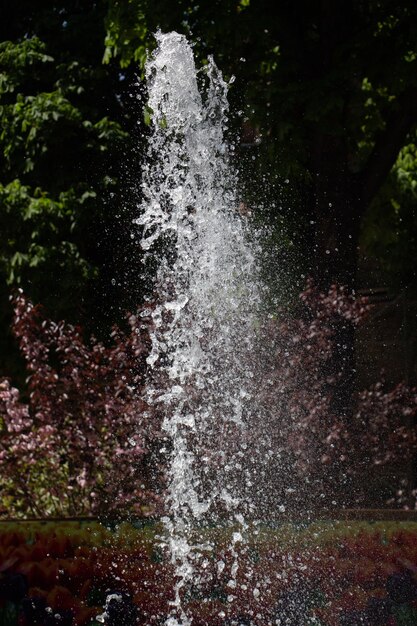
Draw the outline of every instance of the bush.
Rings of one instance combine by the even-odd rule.
[[[0,381],[0,415],[1,425],[0,448],[0,484],[3,513],[19,516],[68,516],[133,511],[144,513],[155,507],[159,499],[149,484],[155,485],[152,449],[158,439],[158,428],[148,408],[141,399],[149,342],[146,324],[136,315],[127,316],[128,330],[124,333],[115,327],[108,346],[93,338],[86,343],[80,329],[63,322],[55,323],[46,317],[41,307],[35,306],[19,291],[14,298],[15,313],[13,323],[13,331],[25,361],[28,374],[26,396],[23,400],[7,378]]]
[[[106,515],[153,512],[159,509],[164,489],[166,459],[159,450],[169,451],[169,442],[161,446],[160,415],[143,400],[148,373],[146,359],[150,349],[151,306],[136,315],[127,315],[127,331],[114,328],[108,345],[93,338],[86,342],[80,329],[63,322],[53,323],[19,291],[14,298],[15,314],[12,327],[28,369],[27,394],[22,397],[7,379],[0,380],[0,485],[3,514],[42,516]],[[248,427],[237,432],[233,424],[222,428],[222,449],[239,459],[235,487],[256,504],[256,514],[270,516],[284,507],[317,507],[367,503],[370,468],[381,464],[402,465],[416,454],[417,390],[404,384],[388,390],[382,381],[352,397],[351,412],[341,411],[336,398],[347,369],[340,355],[340,328],[359,324],[369,309],[365,300],[352,297],[343,287],[332,286],[327,293],[321,293],[310,283],[301,295],[301,306],[297,315],[280,312],[261,326],[258,352],[253,355],[254,391]],[[410,491],[399,490],[401,504],[410,505]],[[210,443],[210,451],[218,447],[218,437]],[[213,471],[221,474],[223,465],[216,465]],[[243,442],[246,452],[236,451]],[[242,474],[253,478],[242,481]]]
[[[260,465],[264,477],[259,488],[260,474],[258,470],[257,491],[264,503],[270,498],[272,507],[277,508],[277,497],[288,506],[319,508],[327,506],[368,505],[372,488],[371,475],[375,466],[386,464],[403,468],[416,454],[416,434],[417,396],[416,389],[403,383],[390,390],[382,379],[367,390],[357,391],[353,380],[349,410],[338,401],[340,388],[349,374],[344,355],[354,346],[340,345],[341,330],[347,336],[346,330],[359,325],[370,309],[365,298],[354,298],[344,287],[332,285],[326,293],[320,293],[310,281],[300,296],[300,308],[295,316],[281,310],[265,324],[261,342],[265,347],[258,364],[258,394],[256,412],[258,416],[247,435],[249,445],[254,451],[254,457],[261,460]],[[411,489],[402,491],[402,504],[411,505]]]

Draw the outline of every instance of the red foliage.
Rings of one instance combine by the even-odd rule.
[[[0,413],[2,424],[0,443],[0,463],[3,503],[7,505],[8,513],[40,515],[74,515],[133,510],[139,511],[143,505],[153,506],[157,499],[149,486],[150,449],[159,435],[157,426],[141,398],[149,341],[146,325],[135,315],[128,316],[128,332],[123,333],[115,327],[111,337],[111,345],[107,346],[93,338],[85,343],[80,329],[63,322],[55,323],[45,317],[41,307],[32,305],[20,291],[14,298],[15,314],[12,327],[28,370],[28,401],[20,400],[19,393],[6,378],[0,381]]]
[[[158,452],[160,445],[159,417],[143,401],[149,349],[149,317],[129,315],[127,332],[114,329],[109,346],[96,340],[85,341],[80,329],[63,322],[53,323],[20,292],[14,297],[15,313],[13,329],[26,363],[28,374],[28,397],[23,400],[7,379],[0,380],[0,485],[4,507],[8,514],[55,515],[108,514],[156,510],[164,483],[163,464]],[[240,437],[246,440],[247,458],[243,461],[253,478],[243,488],[255,484],[260,506],[269,511],[268,502],[277,510],[277,499],[291,507],[292,493],[297,505],[349,503],[348,489],[358,492],[357,485],[366,482],[371,465],[403,463],[415,454],[417,447],[415,420],[417,413],[417,391],[403,384],[388,390],[381,381],[370,389],[354,394],[351,413],[339,412],[335,396],[347,370],[335,356],[340,350],[338,329],[344,325],[358,325],[369,307],[364,299],[355,299],[342,288],[334,286],[325,294],[320,294],[310,283],[301,295],[301,308],[296,315],[283,312],[268,320],[261,332],[259,354],[255,355],[256,365],[254,408],[250,426]],[[230,436],[223,432],[223,446],[234,446],[234,429]],[[409,494],[402,490],[400,496],[404,505]]]
[[[281,486],[282,501],[291,507],[291,493],[299,506],[310,502],[311,506],[366,504],[370,493],[369,477],[372,473],[372,466],[384,463],[405,465],[417,452],[417,432],[415,424],[417,413],[417,390],[404,384],[388,390],[383,382],[359,393],[352,387],[352,401],[349,413],[341,411],[335,398],[346,373],[342,350],[349,350],[349,346],[339,346],[340,330],[348,325],[358,326],[370,309],[366,299],[354,297],[342,287],[333,285],[326,294],[319,293],[311,282],[301,295],[301,308],[295,316],[284,311],[268,321],[265,331],[267,349],[259,364],[259,410],[261,417],[252,433],[253,445],[261,448],[260,457],[265,465],[266,487],[260,491],[262,498],[267,499],[268,483]]]

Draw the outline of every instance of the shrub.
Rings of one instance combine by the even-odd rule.
[[[348,329],[360,325],[370,309],[366,299],[353,297],[344,287],[332,285],[326,293],[320,293],[310,281],[300,297],[300,307],[295,316],[281,310],[264,325],[262,341],[265,346],[258,364],[258,397],[256,410],[259,416],[247,436],[263,470],[262,490],[257,480],[257,491],[265,502],[270,497],[275,509],[277,496],[287,505],[295,501],[296,505],[314,507],[368,504],[372,489],[370,478],[373,466],[385,464],[402,467],[415,456],[417,445],[415,419],[417,412],[417,390],[403,383],[390,390],[382,379],[368,389],[359,391],[351,384],[352,401],[347,412],[338,401],[338,391],[348,373],[344,355],[354,346],[340,345],[341,331],[349,337]],[[402,490],[402,503],[410,505],[412,493]]]
[[[161,445],[160,415],[144,401],[150,343],[151,306],[136,315],[127,315],[127,331],[114,328],[108,345],[93,338],[86,342],[80,329],[64,322],[56,323],[47,318],[41,307],[34,305],[19,291],[14,298],[15,314],[12,326],[28,371],[27,390],[22,397],[7,378],[0,381],[0,485],[3,514],[41,516],[108,515],[159,511],[164,489],[166,460],[160,450],[170,451],[169,441]],[[343,287],[332,286],[327,293],[320,293],[310,282],[301,295],[301,307],[296,315],[282,311],[265,321],[260,330],[259,349],[253,356],[254,388],[249,426],[238,433],[233,424],[221,429],[222,449],[239,459],[235,487],[255,503],[257,516],[264,511],[268,517],[285,506],[302,508],[368,503],[370,468],[384,464],[401,465],[414,457],[417,446],[415,419],[417,412],[417,390],[402,383],[391,390],[380,380],[372,388],[358,392],[352,387],[351,412],[342,411],[336,397],[347,370],[340,349],[340,327],[357,326],[370,309],[365,300],[353,298]],[[402,488],[398,493],[401,505],[410,505],[410,491]],[[210,443],[210,448],[218,446],[218,437]],[[222,463],[212,470],[222,472]]]
[[[149,341],[146,325],[139,316],[129,315],[127,332],[114,328],[109,346],[95,339],[85,341],[80,329],[64,322],[56,323],[47,318],[40,306],[34,306],[20,290],[14,298],[13,332],[18,341],[28,372],[27,393],[23,399],[7,378],[0,381],[0,486],[3,509],[8,515],[67,516],[149,510],[157,504],[158,497],[150,486],[150,477],[157,470],[152,465],[152,447],[158,439],[158,428],[148,408],[141,399]]]

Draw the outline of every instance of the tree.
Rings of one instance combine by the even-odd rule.
[[[379,260],[387,278],[387,282],[394,293],[400,288],[405,289],[414,297],[416,292],[415,269],[415,260],[417,252],[416,238],[417,228],[417,214],[415,210],[417,187],[417,155],[414,130],[410,137],[411,142],[403,147],[391,172],[381,189],[381,193],[371,204],[364,218],[361,236],[361,243],[364,249],[374,258]]]
[[[356,253],[361,222],[370,204],[377,196],[415,125],[417,118],[416,63],[417,9],[412,1],[397,6],[389,0],[374,2],[274,2],[270,0],[229,0],[225,2],[205,2],[181,1],[177,3],[111,0],[107,18],[106,61],[115,56],[124,68],[132,63],[143,64],[146,48],[152,45],[151,33],[160,27],[164,30],[176,29],[190,36],[201,59],[212,53],[227,76],[236,75],[230,97],[244,108],[245,121],[252,126],[261,142],[261,169],[284,180],[289,176],[293,194],[298,196],[298,210],[304,225],[304,244],[315,254],[309,268],[324,285],[336,281],[353,286],[356,266]]]
[[[24,0],[7,4],[1,21],[0,50],[0,223],[1,346],[0,372],[16,372],[19,368],[6,327],[10,324],[12,312],[7,298],[12,287],[21,287],[37,301],[41,301],[55,314],[76,322],[81,322],[105,334],[113,322],[121,319],[130,297],[137,300],[135,288],[126,284],[128,272],[135,272],[132,244],[127,227],[135,203],[129,201],[128,180],[124,181],[125,192],[119,182],[125,156],[129,155],[132,146],[128,133],[132,125],[122,92],[123,78],[118,66],[102,64],[106,3],[70,0],[58,3],[47,1],[40,7]]]
[[[124,215],[128,224],[134,201],[126,190],[124,201],[116,180],[120,172],[120,147],[129,150],[129,141],[122,128],[139,141],[138,162],[127,188],[140,172],[141,144],[131,107],[127,106],[126,85],[145,62],[147,51],[154,45],[152,34],[157,28],[182,30],[195,42],[195,51],[202,62],[211,52],[227,76],[237,76],[231,88],[232,111],[243,110],[231,124],[240,128],[245,140],[256,137],[253,149],[259,153],[258,165],[250,171],[246,195],[261,203],[267,177],[282,183],[281,199],[270,212],[282,212],[299,252],[298,261],[324,288],[335,281],[354,287],[357,249],[363,221],[374,207],[362,241],[378,255],[377,245],[372,246],[375,221],[385,238],[393,237],[391,223],[381,219],[392,202],[406,213],[411,177],[393,188],[390,171],[413,130],[416,114],[415,84],[417,9],[410,0],[397,7],[390,0],[337,4],[326,2],[276,3],[271,0],[228,0],[220,2],[121,0],[80,3],[74,0],[45,4],[41,12],[24,0],[8,8],[3,35],[3,126],[8,128],[2,141],[9,162],[3,164],[2,182],[5,187],[18,178],[28,198],[41,197],[58,202],[60,194],[76,188],[71,208],[63,209],[67,218],[55,224],[56,244],[50,232],[34,235],[34,241],[13,243],[4,252],[4,266],[9,282],[20,280],[36,299],[45,300],[42,293],[34,293],[40,268],[47,270],[47,258],[64,269],[69,283],[56,298],[70,309],[73,284],[100,285],[101,303],[108,306],[115,294],[121,299],[123,290],[112,290],[103,274],[114,274],[116,285],[123,284],[129,271],[123,257],[134,258],[138,253],[119,254],[114,263],[106,229],[122,238],[122,248],[129,247],[129,237],[118,227],[114,215]],[[407,282],[403,238],[392,246],[387,260],[400,273]],[[85,308],[89,315],[94,307],[85,294]],[[271,195],[277,195],[277,185],[269,185]],[[118,214],[115,200],[126,207]],[[31,231],[31,222],[26,219],[26,231]],[[85,243],[85,231],[93,233]],[[33,128],[36,111],[40,120]],[[241,160],[253,163],[242,153]]]

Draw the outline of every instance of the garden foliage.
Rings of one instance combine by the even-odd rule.
[[[274,238],[283,230],[290,253],[287,285],[297,285],[293,266],[307,266],[326,289],[335,279],[354,287],[358,241],[384,263],[396,289],[415,283],[416,220],[417,8],[411,0],[396,6],[389,0],[343,4],[301,2],[297,7],[268,0],[180,1],[173,3],[165,0],[47,1],[41,5],[26,0],[4,4],[0,32],[0,375],[22,374],[8,331],[11,313],[7,300],[10,289],[20,287],[35,301],[43,302],[57,319],[76,320],[105,331],[127,306],[141,301],[147,286],[139,277],[140,251],[127,226],[138,203],[137,185],[146,144],[142,111],[146,98],[131,97],[131,84],[143,96],[143,81],[138,80],[157,29],[180,31],[192,39],[199,64],[212,53],[227,78],[237,76],[230,86],[231,110],[237,112],[229,126],[240,139],[237,161],[246,178],[245,202],[268,207],[259,217],[274,224]],[[20,395],[5,379],[2,383],[3,466],[10,474],[2,493],[19,494],[16,512],[46,513],[99,511],[104,503],[110,469],[106,464],[118,447],[107,434],[113,428],[117,442],[131,435],[134,408],[141,417],[143,408],[129,387],[136,366],[116,361],[116,352],[132,339],[131,332],[113,337],[109,345],[85,341],[80,331],[66,324],[42,323],[36,307],[13,323],[29,373],[29,388]],[[337,401],[338,390],[357,395],[353,379],[346,381],[346,372],[352,372],[354,340],[339,342],[340,328],[360,319],[362,312],[349,313],[348,297],[331,289],[326,297],[305,293],[303,313],[292,319],[279,315],[269,324],[271,352],[265,355],[261,402],[269,419],[261,422],[275,454],[264,476],[282,476],[282,465],[310,472],[317,489],[323,480],[312,476],[318,467],[338,467],[337,482],[333,471],[327,476],[343,487],[351,482],[348,473],[362,474],[366,464],[402,461],[414,453],[415,392],[401,385],[392,391],[381,382],[353,398],[350,412]],[[49,494],[48,472],[56,470],[58,499]],[[148,421],[140,422],[141,445],[149,448]],[[84,484],[83,470],[92,461],[94,468]],[[130,464],[116,463],[121,476]],[[269,274],[278,274],[276,256]],[[94,459],[94,437],[101,441]],[[284,182],[277,202],[277,182]],[[12,501],[6,497],[4,505],[11,511]]]
[[[274,485],[281,485],[283,498],[287,503],[294,499],[302,506],[309,502],[314,506],[379,503],[372,492],[372,466],[386,464],[392,469],[387,474],[392,476],[394,467],[403,466],[414,457],[417,446],[416,431],[414,421],[417,414],[417,390],[402,383],[391,389],[382,379],[368,389],[356,390],[349,407],[339,405],[338,392],[344,373],[343,352],[347,347],[339,344],[339,331],[341,327],[351,325],[357,327],[371,310],[365,299],[352,297],[345,288],[333,285],[326,293],[320,293],[311,282],[301,294],[301,306],[298,315],[290,315],[284,310],[265,325],[269,353],[260,364],[263,386],[260,394],[263,414],[269,416],[268,422],[259,424],[267,446],[279,454],[280,462],[273,455],[265,472]],[[402,504],[410,504],[411,493],[405,489],[401,494]]]
[[[116,68],[103,65],[104,17],[106,10],[102,3],[44,2],[41,7],[24,1],[3,5],[0,35],[0,375],[19,373],[20,368],[7,331],[12,313],[7,299],[11,289],[20,287],[32,298],[43,303],[58,318],[99,326],[98,319],[109,329],[120,312],[114,313],[113,302],[124,299],[119,286],[126,268],[124,257],[131,243],[129,235],[121,233],[120,216],[124,212],[118,179],[122,160],[126,159],[131,145],[128,134],[129,116],[124,107],[126,96],[120,96],[122,83]],[[119,249],[116,241],[124,241]]]
[[[135,512],[144,514],[157,503],[157,498],[149,486],[149,474],[152,468],[153,487],[156,481],[157,467],[150,467],[150,449],[157,442],[158,434],[148,408],[140,398],[144,382],[145,360],[148,348],[148,337],[140,318],[133,315],[128,316],[126,333],[114,328],[108,346],[94,339],[85,342],[80,329],[64,322],[55,323],[45,317],[41,308],[34,305],[19,291],[14,299],[15,312],[13,330],[26,364],[28,376],[26,393],[22,397],[6,378],[0,381],[0,413],[1,425],[0,448],[0,483],[3,512],[10,516],[21,514],[29,516],[62,516]]]
[[[80,329],[64,322],[56,323],[47,318],[39,306],[34,306],[19,290],[14,299],[15,314],[12,328],[28,371],[27,390],[21,393],[6,379],[0,380],[0,481],[3,512],[9,515],[66,515],[147,512],[157,509],[164,482],[164,459],[158,451],[161,447],[160,418],[143,401],[149,344],[147,313],[127,316],[127,331],[114,328],[107,345],[93,338],[86,342]],[[255,416],[245,434],[248,446],[247,462],[257,473],[262,509],[269,500],[276,505],[277,494],[289,505],[295,500],[301,507],[313,502],[323,505],[370,502],[363,480],[372,465],[403,463],[415,454],[417,443],[414,419],[417,414],[417,391],[402,384],[388,390],[382,382],[357,394],[348,413],[343,413],[338,405],[336,392],[343,372],[337,353],[337,329],[341,323],[359,324],[369,308],[363,299],[355,299],[343,289],[334,286],[326,293],[320,293],[310,283],[302,294],[299,314],[279,313],[265,322],[262,332],[267,351],[259,356],[258,395]],[[410,495],[405,488],[401,495],[403,504],[410,504]]]
[[[155,45],[151,34],[158,29],[182,32],[194,42],[194,53],[204,61],[212,53],[226,77],[235,76],[230,92],[231,110],[239,112],[232,121],[244,144],[257,158],[247,160],[245,171],[246,193],[258,205],[268,193],[273,215],[282,214],[288,228],[305,254],[300,263],[328,285],[332,282],[349,283],[354,281],[358,239],[374,258],[382,261],[397,290],[399,283],[406,286],[414,277],[416,217],[410,206],[416,181],[417,55],[417,10],[414,0],[406,0],[397,6],[388,0],[324,5],[303,0],[296,4],[271,0],[226,0],[222,2],[179,0],[175,3],[165,0],[110,0],[106,25],[106,62],[116,58],[125,69],[144,62],[146,48]],[[276,202],[276,189],[271,182],[274,178],[286,184],[280,202]]]

